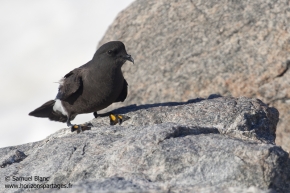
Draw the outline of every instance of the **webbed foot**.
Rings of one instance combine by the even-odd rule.
[[[118,122],[120,126],[120,124],[123,124],[121,123],[127,120],[131,118],[130,117],[123,115],[114,114],[110,114],[109,116],[110,120],[110,125],[116,125]]]
[[[91,127],[94,126],[90,123],[86,123],[88,124],[75,125],[77,124],[70,126],[71,130],[71,132],[77,131],[77,133],[79,133],[86,130],[91,130]]]

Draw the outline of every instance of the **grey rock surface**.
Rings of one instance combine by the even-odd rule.
[[[237,97],[244,96],[258,98],[276,108],[280,111],[280,120],[278,125],[276,142],[286,150],[290,152],[290,74],[289,70],[290,66],[290,7],[289,0],[257,0],[253,1],[249,0],[240,1],[216,0],[207,1],[193,0],[158,0],[137,0],[125,10],[120,13],[107,31],[99,45],[111,40],[120,40],[124,42],[128,51],[135,58],[135,65],[128,64],[124,66],[124,74],[129,84],[129,96],[123,105],[156,103],[174,101],[183,102],[195,97],[206,97],[213,93]]]
[[[177,192],[219,192],[223,193],[240,192],[262,193],[267,192],[285,192],[290,191],[290,162],[288,153],[274,144],[275,136],[275,130],[279,114],[277,110],[266,105],[257,99],[210,96],[209,99],[197,99],[181,103],[165,103],[127,107],[118,109],[114,112],[132,117],[121,125],[109,126],[109,117],[98,117],[90,122],[95,126],[90,130],[79,134],[73,133],[67,128],[61,130],[41,141],[12,147],[0,148],[0,161],[4,167],[0,169],[0,192],[24,192],[24,189],[11,189],[5,188],[5,184],[52,184],[63,184],[68,187],[70,182],[73,188],[46,188],[35,192]],[[21,151],[21,161],[8,162],[11,164],[4,164]],[[33,181],[12,181],[15,178],[32,176]],[[44,181],[35,181],[35,176],[43,177]],[[7,175],[10,179],[6,180]]]

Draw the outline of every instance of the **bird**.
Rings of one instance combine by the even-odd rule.
[[[28,114],[32,116],[44,118],[48,118],[53,121],[66,122],[67,126],[70,127],[72,132],[76,131],[79,133],[84,130],[88,130],[92,127],[92,123],[82,124],[72,124],[71,122],[78,114],[93,113],[95,117],[99,117],[97,111],[104,109],[113,103],[122,102],[126,99],[128,91],[128,84],[123,75],[121,68],[126,61],[131,61],[134,65],[134,60],[131,55],[127,54],[124,43],[120,41],[110,41],[99,47],[90,61],[79,67],[74,69],[65,75],[59,82],[58,92],[54,100],[50,100]],[[119,123],[120,124],[129,117],[109,113],[110,123],[112,125]]]

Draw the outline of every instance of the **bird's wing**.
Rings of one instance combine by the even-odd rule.
[[[126,80],[124,78],[124,81],[122,91],[118,97],[115,102],[122,102],[126,99],[127,95],[127,88],[128,84]]]
[[[61,79],[58,93],[56,97],[56,98],[61,100],[66,101],[75,93],[83,87],[82,82],[81,69],[79,68],[77,68],[67,74]]]

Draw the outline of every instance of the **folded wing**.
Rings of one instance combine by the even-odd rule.
[[[59,99],[63,101],[72,102],[77,99],[77,98],[81,93],[83,85],[82,81],[81,70],[82,69],[77,68],[65,75],[64,78],[61,79],[58,93],[56,97],[56,99]]]

